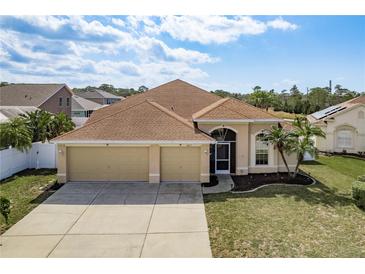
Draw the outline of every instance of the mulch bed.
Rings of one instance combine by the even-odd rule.
[[[248,191],[264,185],[278,184],[299,185],[309,185],[313,183],[312,179],[302,174],[297,174],[296,178],[293,178],[286,173],[268,173],[266,174],[253,174],[241,176],[231,176],[235,184],[235,185],[232,191]]]
[[[209,183],[202,183],[201,186],[204,187],[212,187],[218,185],[218,181],[219,183],[217,176],[213,175],[210,175],[210,179]]]

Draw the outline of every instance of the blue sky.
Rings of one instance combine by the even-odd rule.
[[[11,82],[61,82],[73,87],[109,83],[119,87],[137,87],[141,85],[152,87],[173,79],[179,78],[193,83],[209,90],[222,89],[237,92],[249,92],[254,86],[259,85],[266,89],[286,90],[296,83],[303,92],[306,87],[326,86],[330,79],[336,84],[358,91],[365,91],[365,16],[204,16],[200,17],[186,16],[164,16],[160,17],[120,16],[0,16],[0,80]]]

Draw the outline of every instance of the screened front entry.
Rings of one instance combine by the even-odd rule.
[[[223,174],[235,173],[236,137],[236,133],[230,129],[224,128],[220,128],[211,132],[211,136],[217,140],[216,144],[211,145],[210,154],[210,173]]]

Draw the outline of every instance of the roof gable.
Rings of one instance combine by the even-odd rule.
[[[123,108],[125,108],[143,101],[147,99],[154,101],[165,108],[174,112],[185,119],[191,120],[193,114],[213,103],[219,101],[221,97],[204,90],[178,79],[164,84],[145,92],[133,95],[128,97],[124,100],[113,104],[107,107],[94,112],[89,120],[91,122],[101,118],[106,115],[109,115]]]
[[[140,103],[119,111],[95,121],[75,130],[74,130],[52,140],[57,142],[68,141],[95,141],[99,140],[122,141],[200,141],[209,142],[214,141],[212,138],[197,130],[193,126],[180,117],[156,103],[146,100]]]
[[[60,90],[65,87],[67,91],[69,91],[71,95],[72,93],[69,88],[64,84],[12,84],[0,87],[0,93],[1,105],[6,106],[33,106],[38,107],[41,105]]]
[[[194,114],[193,117],[194,120],[229,120],[254,119],[273,119],[280,120],[276,117],[262,110],[244,102],[233,98],[224,98],[216,103],[209,106]]]

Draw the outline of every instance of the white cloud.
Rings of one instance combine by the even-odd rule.
[[[125,27],[126,24],[125,23],[122,19],[116,18],[112,18],[112,23],[116,25],[121,27]]]
[[[214,43],[219,44],[231,42],[236,40],[243,35],[258,35],[266,32],[269,27],[282,30],[294,30],[298,26],[286,21],[280,17],[272,21],[266,22],[254,19],[248,16],[237,16],[233,17],[219,16],[166,16],[160,18],[160,24],[151,24],[145,27],[145,31],[150,34],[158,34],[163,32],[167,33],[177,40],[198,42],[202,44],[209,44]],[[136,18],[129,17],[134,23],[136,20],[139,22]]]
[[[284,20],[282,17],[280,17],[276,19],[271,21],[267,22],[267,26],[272,27],[270,28],[278,29],[286,31],[287,30],[295,30],[299,27],[297,25]]]

